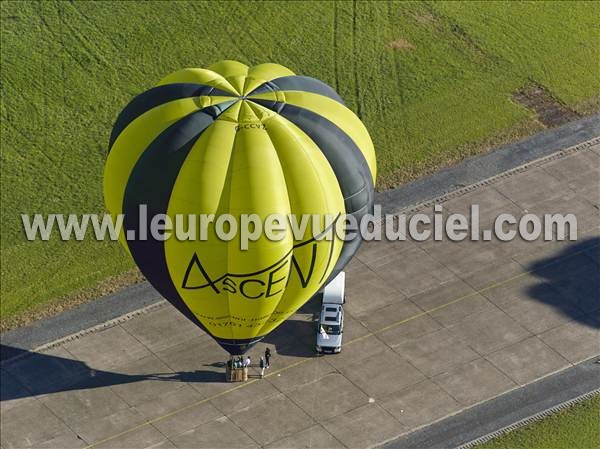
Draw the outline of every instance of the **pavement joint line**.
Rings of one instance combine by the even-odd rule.
[[[528,275],[532,273],[535,270],[528,270],[496,283],[493,283],[476,291],[466,294],[451,301],[440,305],[391,324],[350,341],[347,345],[351,344],[357,341],[373,336],[397,326],[421,317],[449,306],[469,298],[509,283],[515,280]],[[554,265],[567,259],[578,255],[600,246],[600,243],[567,255],[559,259],[550,262],[538,268],[538,270]]]
[[[470,449],[476,446],[502,436],[527,425],[532,424],[557,412],[565,410],[585,400],[591,399],[596,396],[600,395],[600,389],[596,389],[551,407],[547,409],[520,420],[514,423],[470,441],[455,448],[458,449]]]
[[[391,215],[396,215],[400,213],[410,214],[416,212],[421,211],[434,205],[463,196],[476,190],[481,187],[490,186],[516,175],[531,169],[540,167],[548,163],[558,160],[580,151],[584,151],[597,144],[600,144],[600,137],[595,137],[589,140],[555,152],[549,155],[528,162],[493,176],[457,189],[443,194],[434,198],[388,212]],[[379,220],[375,220],[375,224],[380,224],[391,218],[383,216]]]
[[[464,295],[449,302],[399,321],[396,322],[352,340],[346,343],[347,346],[385,331],[449,306],[481,293],[509,283],[517,279],[532,273],[533,270],[523,272],[499,282],[493,283],[474,292]],[[177,414],[208,402],[257,382],[259,379],[256,378],[208,397],[148,421],[139,424],[131,428],[88,445],[83,449],[90,449],[106,442],[110,441],[144,427],[155,423]],[[264,376],[265,379],[281,373],[312,360],[320,358],[317,356],[312,356],[300,360]],[[565,256],[543,265],[541,268],[546,268],[600,246],[600,243]]]
[[[106,438],[93,443],[83,448],[86,449],[91,448],[112,440],[124,435],[128,434],[134,431],[175,415],[179,413],[197,406],[201,405],[228,393],[229,393],[258,381],[260,379],[254,379],[213,395],[181,408],[175,410],[166,414],[139,424],[114,435],[110,436]]]
[[[402,433],[383,442],[375,444],[372,448],[387,447],[388,443],[392,442],[437,424],[443,421],[457,416],[464,412],[467,412],[477,407],[506,395],[530,386],[535,383],[546,379],[574,368],[580,364],[587,363],[593,359],[597,359],[595,363],[600,363],[599,354],[585,358],[573,365],[548,373],[537,379],[533,380],[521,385],[516,385],[503,392],[473,404],[466,406],[462,409],[441,417],[429,423],[418,426]],[[594,396],[594,392],[600,393],[600,389],[595,389],[582,394],[581,396],[588,395]],[[550,408],[565,406],[573,399],[569,399]],[[451,449],[463,449],[460,446]],[[514,423],[505,427],[511,427]]]
[[[35,348],[14,357],[0,361],[0,366],[8,365],[28,356],[30,352],[41,353],[61,346],[67,343],[81,338],[87,335],[118,325],[138,316],[145,314],[165,306],[168,302],[167,300],[163,299],[154,303],[104,322],[91,327],[66,336]]]
[[[119,433],[93,443],[83,448],[88,449],[94,447],[122,436],[144,427],[173,416],[179,413],[201,405],[219,397],[250,385],[262,379],[255,378],[223,391],[178,409],[172,411],[166,414],[139,424],[129,429],[127,429]],[[300,360],[294,363],[266,375],[263,377],[266,378],[278,374],[306,362],[318,358],[316,357],[312,357]]]

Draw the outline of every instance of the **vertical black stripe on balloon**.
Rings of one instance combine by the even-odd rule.
[[[279,110],[279,114],[291,121],[310,137],[324,154],[336,176],[345,201],[346,213],[354,216],[359,224],[362,217],[371,210],[374,200],[374,188],[371,173],[363,153],[349,136],[335,124],[324,117],[306,109],[287,104]],[[345,241],[335,266],[329,279],[335,277],[351,259],[357,251],[362,241],[359,235],[355,238]]]
[[[109,151],[120,133],[134,120],[146,112],[162,104],[172,101],[180,99],[205,95],[231,96],[231,94],[214,87],[207,85],[192,83],[173,83],[152,88],[135,97],[122,111],[119,115],[113,127],[109,142]]]
[[[344,101],[335,90],[325,83],[317,79],[305,76],[294,75],[277,78],[264,83],[248,94],[249,96],[274,91],[299,91],[313,93],[327,97],[343,105],[345,105]]]
[[[337,179],[346,204],[346,213],[352,213],[361,209],[367,204],[371,204],[373,197],[373,182],[369,167],[364,156],[361,151],[351,138],[341,129],[331,121],[307,109],[289,104],[278,103],[272,106],[268,100],[251,100],[273,110],[277,110],[279,114],[299,127],[316,145],[322,152],[328,161]]]
[[[230,101],[227,105],[223,104],[219,108],[212,106],[189,114],[165,130],[149,145],[135,165],[128,179],[123,202],[125,236],[129,230],[134,230],[136,238],[140,235],[139,210],[140,205],[146,205],[148,220],[157,214],[166,214],[171,193],[179,172],[187,156],[195,143],[205,130],[212,124],[219,113],[236,101]],[[149,234],[147,240],[128,240],[128,245],[136,263],[141,271],[158,291],[189,319],[202,329],[207,330],[191,312],[179,294],[170,277],[165,255],[164,242],[156,240]]]
[[[324,117],[306,109],[293,105],[263,100],[251,100],[277,112],[300,128],[317,146],[322,152],[328,161],[338,181],[345,203],[346,213],[354,216],[359,224],[364,215],[372,210],[374,199],[374,188],[371,173],[365,158],[361,151],[351,138],[335,124]],[[337,275],[350,260],[358,249],[362,241],[358,235],[354,239],[345,241],[335,267],[331,274],[329,280]]]

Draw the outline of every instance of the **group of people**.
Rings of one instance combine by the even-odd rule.
[[[247,368],[251,366],[251,356],[244,357],[240,356],[239,357],[231,359],[227,362],[230,368],[234,369],[238,369]],[[260,357],[259,365],[261,378],[264,377],[264,373],[266,369],[270,368],[270,363],[271,353],[270,348],[266,347],[264,354],[265,355]]]
[[[234,369],[239,369],[249,367],[251,364],[251,359],[249,356],[245,359],[241,356],[237,358],[234,358],[228,361],[228,364],[230,364],[230,367]]]

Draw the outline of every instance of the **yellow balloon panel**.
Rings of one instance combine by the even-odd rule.
[[[265,335],[310,298],[333,268],[342,245],[340,240],[313,240],[312,220],[301,235],[295,240],[289,222],[292,216],[299,219],[305,214],[317,215],[317,233],[325,231],[324,216],[328,214],[334,219],[344,212],[344,204],[334,173],[319,149],[302,131],[286,120],[256,106],[242,105],[238,111],[238,125],[231,121],[231,114],[219,119],[200,138],[183,164],[172,192],[168,214],[173,217],[177,214],[230,214],[238,223],[242,223],[242,214],[255,214],[263,224],[269,215],[276,213],[284,218],[285,238],[272,242],[264,233],[255,241],[248,242],[248,249],[242,251],[240,234],[228,242],[217,237],[214,222],[207,226],[206,241],[179,241],[173,238],[165,242],[167,265],[181,297],[206,328],[215,336],[228,339],[248,339]]]

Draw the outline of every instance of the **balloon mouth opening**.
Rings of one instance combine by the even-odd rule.
[[[236,356],[243,355],[257,343],[262,340],[265,336],[261,336],[239,343],[234,340],[221,339],[217,337],[213,337],[222,348],[226,351],[232,356]]]

